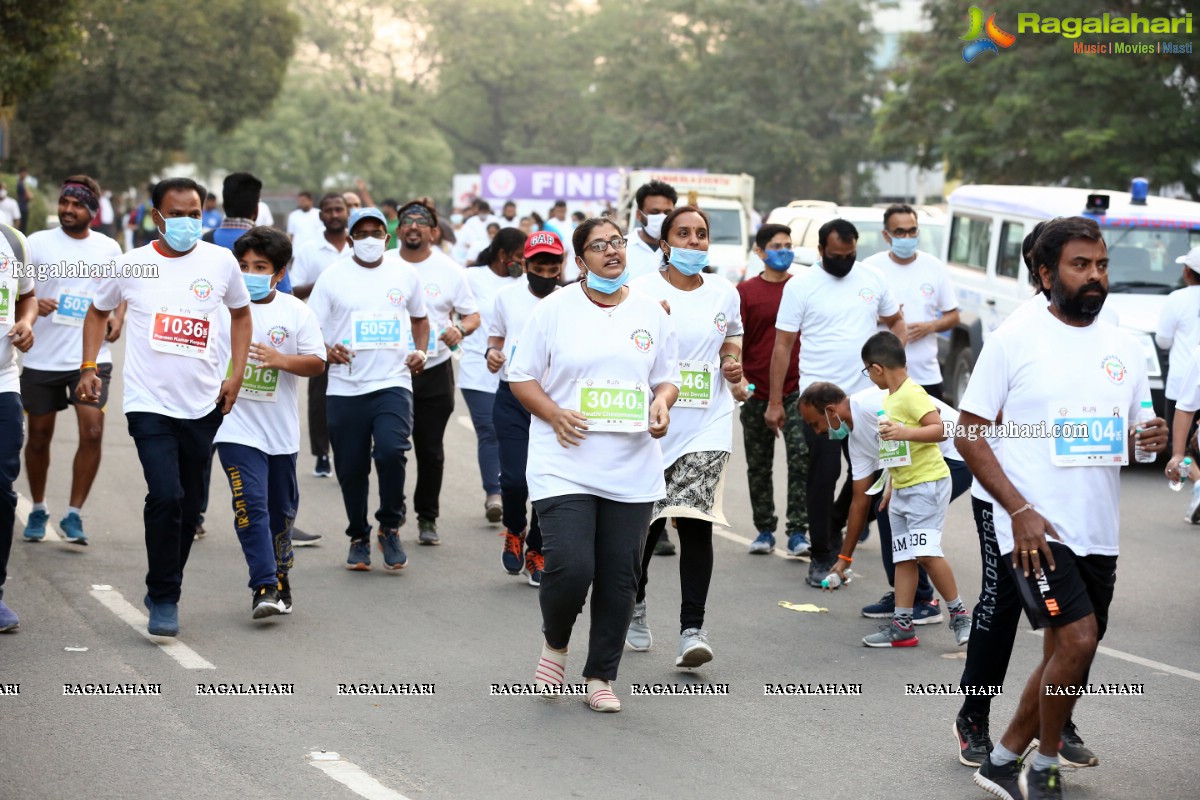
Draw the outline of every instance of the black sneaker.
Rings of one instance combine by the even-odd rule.
[[[964,766],[979,767],[986,760],[993,746],[989,736],[988,723],[988,717],[975,717],[958,715],[954,724],[955,735],[959,750],[959,760]]]
[[[665,529],[655,545],[654,551],[654,555],[659,556],[672,556],[676,554],[676,546],[670,539]]]
[[[313,546],[323,538],[322,535],[309,533],[293,527],[291,534],[291,540],[294,547],[304,547]]]
[[[312,473],[314,477],[332,477],[332,469],[330,460],[328,456],[318,456]]]
[[[278,590],[280,599],[284,606],[283,614],[288,614],[292,613],[292,596],[289,581],[286,575],[278,575],[279,586]]]
[[[1002,766],[995,766],[989,758],[984,758],[978,770],[973,776],[974,783],[985,791],[1002,800],[1022,800],[1023,796],[1019,785],[1021,776],[1021,761],[1017,760]]]
[[[420,545],[440,545],[440,538],[437,532],[436,524],[436,520],[424,519],[418,518],[418,541]]]
[[[809,570],[804,582],[811,587],[822,589],[822,580],[826,577],[833,571],[834,565],[833,560],[821,560],[813,559],[810,563]]]
[[[1028,768],[1021,772],[1019,779],[1019,788],[1025,800],[1059,800],[1063,797],[1060,771],[1058,765],[1052,765],[1045,770],[1034,770],[1031,763]]]
[[[254,620],[286,612],[285,606],[281,598],[278,585],[263,585],[254,590],[252,600],[252,611]]]
[[[1099,759],[1084,743],[1078,733],[1072,720],[1068,720],[1065,724],[1061,735],[1059,747],[1059,758],[1066,765],[1077,768],[1099,766]]]

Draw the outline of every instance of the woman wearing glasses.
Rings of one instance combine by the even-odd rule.
[[[572,234],[577,263],[585,278],[541,300],[529,320],[508,372],[511,391],[532,415],[527,473],[529,493],[541,523],[545,572],[539,589],[545,639],[535,676],[539,687],[550,692],[563,685],[571,630],[591,589],[591,624],[588,656],[583,669],[589,706],[596,711],[620,711],[620,703],[610,686],[616,676],[633,607],[640,562],[653,503],[664,495],[660,438],[667,434],[670,409],[678,393],[679,376],[674,328],[662,307],[654,299],[626,287],[625,240],[618,225],[606,219],[589,219]]]
[[[706,600],[713,569],[712,523],[728,525],[722,511],[725,470],[732,450],[732,422],[736,399],[745,401],[740,360],[742,331],[739,294],[726,279],[702,271],[708,265],[709,227],[707,215],[697,207],[683,206],[674,210],[663,223],[660,243],[666,269],[634,280],[633,288],[667,304],[679,339],[681,386],[670,434],[663,439],[666,496],[655,504],[648,542],[656,542],[669,517],[677,520],[680,548],[679,566],[682,598],[680,617],[681,638],[675,666],[692,669],[708,662],[714,656],[703,626]],[[636,651],[648,651],[653,641],[646,620],[645,587],[654,547],[644,549],[636,606],[626,641]]]

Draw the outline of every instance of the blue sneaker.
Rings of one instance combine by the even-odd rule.
[[[88,540],[83,530],[82,521],[79,515],[71,512],[60,521],[59,526],[67,541],[75,544],[88,545]]]
[[[152,635],[170,637],[176,637],[179,631],[178,618],[178,603],[154,603],[147,594],[144,598],[144,603],[150,612],[147,630]]]
[[[400,570],[406,566],[408,558],[402,546],[398,533],[398,529],[380,528],[378,538],[380,548],[384,556],[386,568],[390,570]]]
[[[19,621],[17,615],[0,599],[0,633],[16,631],[19,627]]]
[[[789,534],[787,555],[798,558],[811,556],[811,549],[809,541],[806,535],[801,532],[794,532]]]
[[[749,553],[754,554],[770,554],[774,549],[776,542],[774,535],[768,531],[761,531],[755,541],[750,544]]]
[[[926,625],[939,623],[944,619],[938,599],[936,597],[927,602],[917,601],[914,607],[913,618],[915,625]]]
[[[48,512],[41,510],[32,510],[28,517],[23,536],[26,541],[34,542],[38,542],[43,540],[46,534],[46,525],[48,521]]]
[[[371,568],[371,560],[369,543],[367,539],[351,539],[349,547],[349,551],[346,563],[347,569],[359,571],[369,571]]]
[[[863,607],[861,613],[863,617],[877,619],[890,619],[894,615],[895,605],[895,601],[894,592],[888,592],[877,602]],[[918,611],[915,607],[914,612],[914,622]]]
[[[517,575],[521,573],[523,563],[524,533],[516,534],[506,529],[502,535],[504,539],[502,554],[502,565],[508,574]]]

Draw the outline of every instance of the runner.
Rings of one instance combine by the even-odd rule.
[[[493,410],[499,379],[487,365],[488,337],[482,332],[466,338],[461,346],[463,357],[459,366],[459,386],[468,407],[477,439],[477,455],[485,501],[485,515],[488,522],[500,522],[503,516],[501,490],[499,450],[496,431],[493,425]],[[466,271],[469,287],[478,305],[482,326],[489,326],[498,293],[518,282],[524,273],[523,257],[527,237],[519,229],[503,228],[495,239],[480,253],[480,266]]]
[[[293,564],[291,533],[299,502],[296,468],[299,439],[297,376],[308,377],[324,372],[325,348],[316,318],[302,301],[277,290],[293,251],[287,235],[266,226],[253,228],[235,242],[234,247],[251,300],[253,335],[238,402],[214,437],[218,455],[231,489],[235,528],[249,569],[253,619],[292,612],[292,598],[288,572]]]
[[[545,639],[535,678],[541,688],[561,685],[565,678],[567,649],[575,622],[591,589],[590,651],[582,673],[587,681],[589,707],[597,711],[618,712],[622,706],[610,686],[617,673],[634,604],[641,555],[654,502],[664,496],[662,453],[657,440],[667,434],[670,409],[678,393],[677,346],[673,327],[664,310],[652,299],[626,287],[625,240],[619,227],[607,219],[586,220],[574,231],[577,266],[586,272],[586,280],[554,294],[537,307],[525,328],[509,372],[510,389],[536,419],[531,422],[528,470],[530,494],[541,523],[546,570],[539,591]]]
[[[704,211],[688,205],[672,210],[662,225],[663,258],[667,268],[636,278],[631,287],[667,304],[676,333],[682,381],[670,432],[662,442],[666,497],[656,503],[643,557],[635,609],[625,642],[636,651],[648,651],[653,644],[646,613],[646,584],[655,544],[669,517],[677,519],[680,547],[679,573],[682,596],[680,615],[681,638],[675,663],[676,667],[695,668],[714,658],[704,625],[705,606],[713,569],[713,523],[728,526],[722,510],[725,474],[732,448],[732,424],[735,401],[746,400],[741,363],[742,324],[739,295],[721,276],[701,274],[708,264],[709,220]]]
[[[999,327],[985,344],[962,402],[960,426],[989,426],[1003,414],[1004,425],[1045,427],[1043,435],[1006,436],[999,461],[987,442],[960,433],[957,444],[972,471],[994,498],[994,525],[1001,558],[1012,570],[1023,607],[1033,626],[1044,630],[1043,658],[1030,677],[1009,728],[974,777],[976,783],[1002,798],[1062,797],[1058,759],[1059,739],[1076,697],[1062,691],[1085,683],[1097,643],[1104,635],[1114,588],[1119,539],[1119,464],[1128,463],[1128,450],[1136,445],[1154,453],[1164,449],[1166,425],[1160,417],[1142,425],[1139,434],[1129,422],[1150,397],[1143,353],[1135,340],[1097,318],[1107,294],[1108,254],[1099,228],[1093,220],[1073,216],[1047,222],[1034,247],[1033,264],[1050,307],[1031,311],[1018,324]],[[1040,744],[1023,771],[1018,758],[1036,735]],[[1076,424],[1070,432],[1051,426]],[[1077,424],[1084,426],[1087,436],[1079,436]]]
[[[3,598],[15,522],[17,495],[13,487],[20,470],[20,455],[24,433],[17,360],[13,348],[27,352],[34,343],[33,325],[37,315],[37,300],[35,296],[35,283],[32,277],[15,277],[13,269],[15,263],[26,264],[31,261],[26,239],[15,227],[0,223],[0,332],[7,328],[6,333],[0,334],[0,633],[17,631],[20,618],[6,605]]]
[[[639,225],[635,235],[630,236],[626,255],[632,280],[647,274],[656,274],[661,270],[664,259],[660,248],[663,222],[674,209],[678,200],[678,193],[671,185],[661,181],[652,181],[639,187],[635,196],[637,207],[636,215]]]
[[[74,404],[79,438],[74,459],[68,507],[58,526],[66,540],[75,544],[88,545],[81,518],[82,510],[99,469],[112,360],[107,343],[117,341],[124,322],[125,304],[116,307],[96,360],[102,387],[97,403],[79,401],[76,391],[81,374],[76,359],[82,347],[82,327],[88,307],[104,278],[87,274],[71,277],[62,272],[70,264],[99,269],[121,257],[121,248],[113,239],[89,228],[99,209],[100,188],[94,179],[82,174],[65,179],[58,198],[59,228],[37,231],[28,237],[31,263],[46,279],[42,281],[37,320],[34,324],[35,344],[22,358],[21,399],[28,418],[28,439],[25,454],[32,506],[24,532],[25,541],[42,541],[50,515],[46,502],[46,486],[57,413]]]
[[[408,340],[410,333],[422,342],[428,337],[429,327],[420,282],[414,270],[394,256],[386,256],[386,218],[377,208],[364,208],[352,214],[348,230],[353,253],[329,266],[317,279],[308,303],[320,323],[330,365],[327,403],[329,432],[337,475],[348,520],[349,551],[346,569],[364,571],[370,569],[369,478],[373,456],[378,472],[379,508],[374,516],[379,523],[378,541],[388,570],[404,569],[408,560],[397,531],[405,522],[403,500],[406,453],[412,446],[412,375],[420,373],[427,357],[423,350],[409,351]]]
[[[493,421],[499,448],[501,494],[503,506],[504,542],[501,561],[508,574],[521,574],[523,566],[531,586],[540,586],[544,568],[541,530],[536,512],[527,516],[526,511],[529,489],[526,477],[528,458],[531,416],[513,394],[508,381],[509,361],[518,347],[527,322],[540,302],[559,287],[565,248],[553,232],[536,232],[527,239],[524,248],[524,277],[497,294],[488,332],[487,369],[500,375],[493,410]]]
[[[415,269],[420,281],[429,315],[429,334],[410,346],[425,346],[429,361],[412,379],[412,441],[417,463],[417,478],[413,496],[414,509],[417,515],[420,545],[440,545],[436,522],[440,512],[439,504],[444,472],[444,433],[454,407],[454,375],[451,360],[452,349],[457,350],[464,339],[480,326],[480,316],[463,269],[433,244],[434,230],[438,224],[436,210],[422,201],[411,201],[401,208],[399,214],[400,258]],[[403,511],[403,487],[401,483],[401,507]],[[460,321],[452,320],[456,313]]]
[[[123,405],[147,483],[144,517],[148,564],[146,605],[150,612],[148,631],[156,636],[178,635],[178,607],[183,577],[204,493],[204,473],[216,431],[238,398],[251,334],[250,299],[235,258],[226,248],[200,241],[202,205],[206,190],[188,178],[168,178],[154,186],[152,215],[163,239],[124,254],[117,266],[157,266],[156,277],[119,277],[102,283],[88,311],[83,328],[83,360],[77,394],[85,402],[98,402],[104,389],[96,362],[110,313],[123,302],[128,302],[128,336],[122,375],[125,386]],[[230,337],[232,377],[225,379],[212,342],[221,337]],[[217,312],[222,303],[230,309],[231,325],[224,330]]]

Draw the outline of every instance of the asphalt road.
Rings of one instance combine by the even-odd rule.
[[[310,477],[311,458],[301,455],[301,528],[326,535],[320,546],[296,551],[293,615],[252,621],[244,562],[233,530],[227,487],[216,473],[205,539],[196,543],[186,573],[178,650],[153,644],[119,615],[142,615],[145,563],[141,517],[144,482],[120,409],[119,378],[109,414],[102,473],[84,513],[91,546],[22,542],[19,518],[5,599],[21,616],[20,632],[0,637],[0,702],[0,798],[391,798],[899,798],[984,798],[956,757],[951,728],[959,697],[904,696],[907,682],[957,684],[964,655],[944,625],[925,627],[915,650],[864,649],[859,639],[876,628],[858,609],[886,591],[875,536],[859,550],[857,582],[832,596],[802,585],[806,565],[779,557],[748,556],[744,543],[718,537],[707,625],[717,658],[691,675],[674,669],[679,592],[675,558],[655,558],[650,576],[649,617],[656,643],[650,653],[625,653],[616,689],[625,707],[619,715],[595,714],[578,701],[490,695],[491,683],[530,683],[541,642],[536,590],[501,571],[499,528],[484,521],[473,437],[461,397],[449,430],[440,548],[417,547],[412,523],[401,531],[411,562],[401,574],[347,572],[344,521],[336,482]],[[1200,628],[1195,621],[1200,530],[1181,521],[1187,494],[1171,495],[1158,471],[1139,469],[1123,475],[1122,555],[1110,629],[1091,673],[1092,683],[1144,684],[1144,696],[1087,697],[1075,713],[1082,735],[1102,759],[1101,767],[1065,774],[1068,798],[1197,797],[1190,753],[1200,736]],[[944,545],[966,598],[978,590],[980,565],[968,499],[952,505]],[[1022,623],[1004,695],[994,702],[993,729],[997,740],[1042,643]],[[49,496],[53,521],[64,513],[75,437],[69,411],[59,424]],[[753,538],[743,458],[734,454],[725,502],[734,537]],[[764,683],[861,683],[857,697],[764,696]],[[197,696],[197,683],[294,683],[293,696]],[[64,683],[161,683],[160,696],[64,696]],[[630,696],[631,683],[728,684],[728,696]],[[368,697],[338,695],[338,683],[433,684],[434,694]],[[581,669],[587,630],[586,610],[576,631],[569,675]],[[797,613],[779,602],[819,603],[828,613]]]

